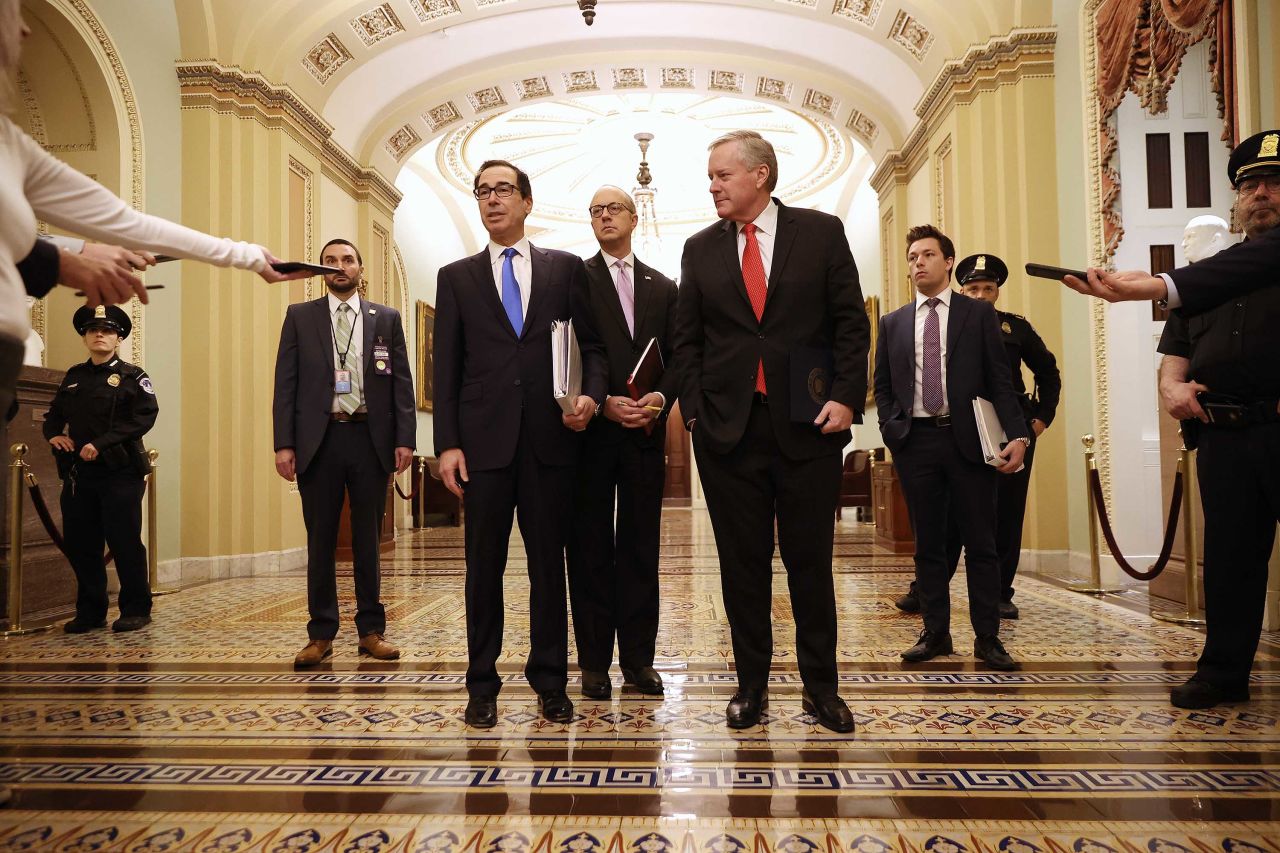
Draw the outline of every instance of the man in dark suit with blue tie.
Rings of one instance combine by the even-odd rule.
[[[403,327],[397,310],[361,299],[362,261],[357,248],[347,240],[334,239],[321,250],[321,263],[342,269],[324,277],[329,293],[317,300],[289,306],[283,325],[276,366],[273,414],[276,471],[285,479],[298,482],[308,543],[308,644],[295,656],[295,667],[314,666],[330,656],[339,622],[335,568],[338,524],[345,496],[349,496],[359,653],[381,660],[398,659],[399,651],[385,640],[386,616],[380,598],[379,542],[390,474],[404,472],[412,462],[416,433],[416,408]]]
[[[916,645],[902,653],[903,660],[917,662],[952,653],[947,546],[949,523],[954,516],[963,535],[971,620],[976,636],[974,654],[993,669],[1010,670],[1018,668],[999,640],[1000,576],[995,543],[997,476],[1018,471],[1030,440],[1026,422],[1014,392],[995,309],[988,303],[972,299],[949,289],[956,255],[952,241],[933,225],[914,226],[907,234],[909,271],[917,292],[915,300],[881,318],[876,357],[874,387],[881,432],[898,472],[915,534],[916,581],[925,626]],[[992,403],[1008,440],[996,469],[985,462],[972,403],[979,396]]]
[[[604,186],[595,193],[588,210],[601,251],[586,261],[593,320],[606,349],[609,389],[599,417],[586,430],[583,456],[578,472],[574,530],[567,553],[574,626],[584,697],[606,700],[611,694],[610,668],[616,639],[624,685],[647,695],[662,695],[664,682],[653,666],[659,619],[659,557],[667,416],[678,392],[678,372],[673,358],[677,289],[674,282],[633,255],[631,238],[638,221],[634,200],[617,186]],[[627,378],[652,340],[665,368],[652,389],[629,390]]]
[[[568,641],[564,551],[572,511],[574,466],[579,456],[581,435],[605,397],[605,365],[588,306],[587,279],[582,260],[573,254],[531,246],[525,234],[525,222],[533,203],[529,177],[510,162],[483,162],[472,187],[490,243],[479,254],[449,264],[438,273],[434,352],[434,442],[444,484],[464,501],[466,574],[465,598],[469,664],[466,679],[469,696],[464,721],[478,729],[495,726],[501,681],[495,665],[500,654],[504,620],[502,581],[514,511],[528,555],[530,651],[524,671],[546,720],[567,724],[574,714],[566,692]],[[582,356],[582,391],[571,414],[563,413],[553,396],[551,322],[572,319]]]

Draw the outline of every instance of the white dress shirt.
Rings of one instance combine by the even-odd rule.
[[[931,413],[924,407],[922,395],[924,347],[924,327],[929,308],[926,302],[928,298],[917,292],[916,297],[914,360],[914,381],[912,417],[930,417],[949,413],[946,379],[947,375],[947,338],[950,304],[954,292],[948,287],[936,295],[940,301],[937,307],[940,343],[940,373],[943,398],[942,407],[937,413]]]
[[[521,298],[521,314],[522,320],[526,317],[531,295],[531,280],[532,272],[530,256],[530,245],[527,237],[522,237],[513,247],[518,253],[512,257],[513,270]],[[488,245],[491,258],[491,266],[495,284],[500,302],[502,299],[502,270],[505,259],[502,253],[507,247],[501,246],[491,240]]]
[[[363,319],[358,289],[354,289],[345,301],[340,299],[331,292],[327,294],[331,333],[330,340],[332,346],[334,370],[345,369],[353,373],[353,381],[359,379],[359,387],[354,389],[359,393],[361,409],[366,405],[362,370],[363,360]],[[350,318],[352,325],[351,349],[346,354],[344,369],[337,346],[337,323],[339,307],[344,304],[349,305],[353,313]],[[334,394],[330,412],[341,412],[337,394]]]
[[[771,275],[771,264],[773,251],[776,239],[779,207],[771,200],[753,222],[756,226],[755,234],[759,247],[767,284]],[[746,238],[743,224],[738,223],[737,228],[737,250],[740,268],[746,244]]]

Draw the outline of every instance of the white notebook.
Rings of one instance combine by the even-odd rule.
[[[551,348],[554,398],[565,413],[572,414],[575,410],[576,399],[581,395],[582,373],[580,352],[571,321],[555,320],[551,325]]]
[[[996,454],[1002,451],[1008,440],[995,410],[990,401],[980,397],[975,397],[972,402],[975,419],[984,459],[987,464],[997,467],[1004,463]]]

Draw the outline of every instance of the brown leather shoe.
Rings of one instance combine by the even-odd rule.
[[[311,640],[295,657],[294,663],[295,667],[306,667],[315,666],[332,655],[332,641],[326,640]]]
[[[384,639],[383,635],[379,633],[370,633],[360,638],[359,645],[359,655],[368,655],[378,660],[395,660],[399,658],[400,651]]]

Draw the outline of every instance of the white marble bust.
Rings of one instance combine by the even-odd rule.
[[[1201,215],[1190,220],[1185,227],[1181,247],[1188,262],[1194,263],[1213,255],[1237,241],[1230,231],[1226,221],[1216,215]]]

